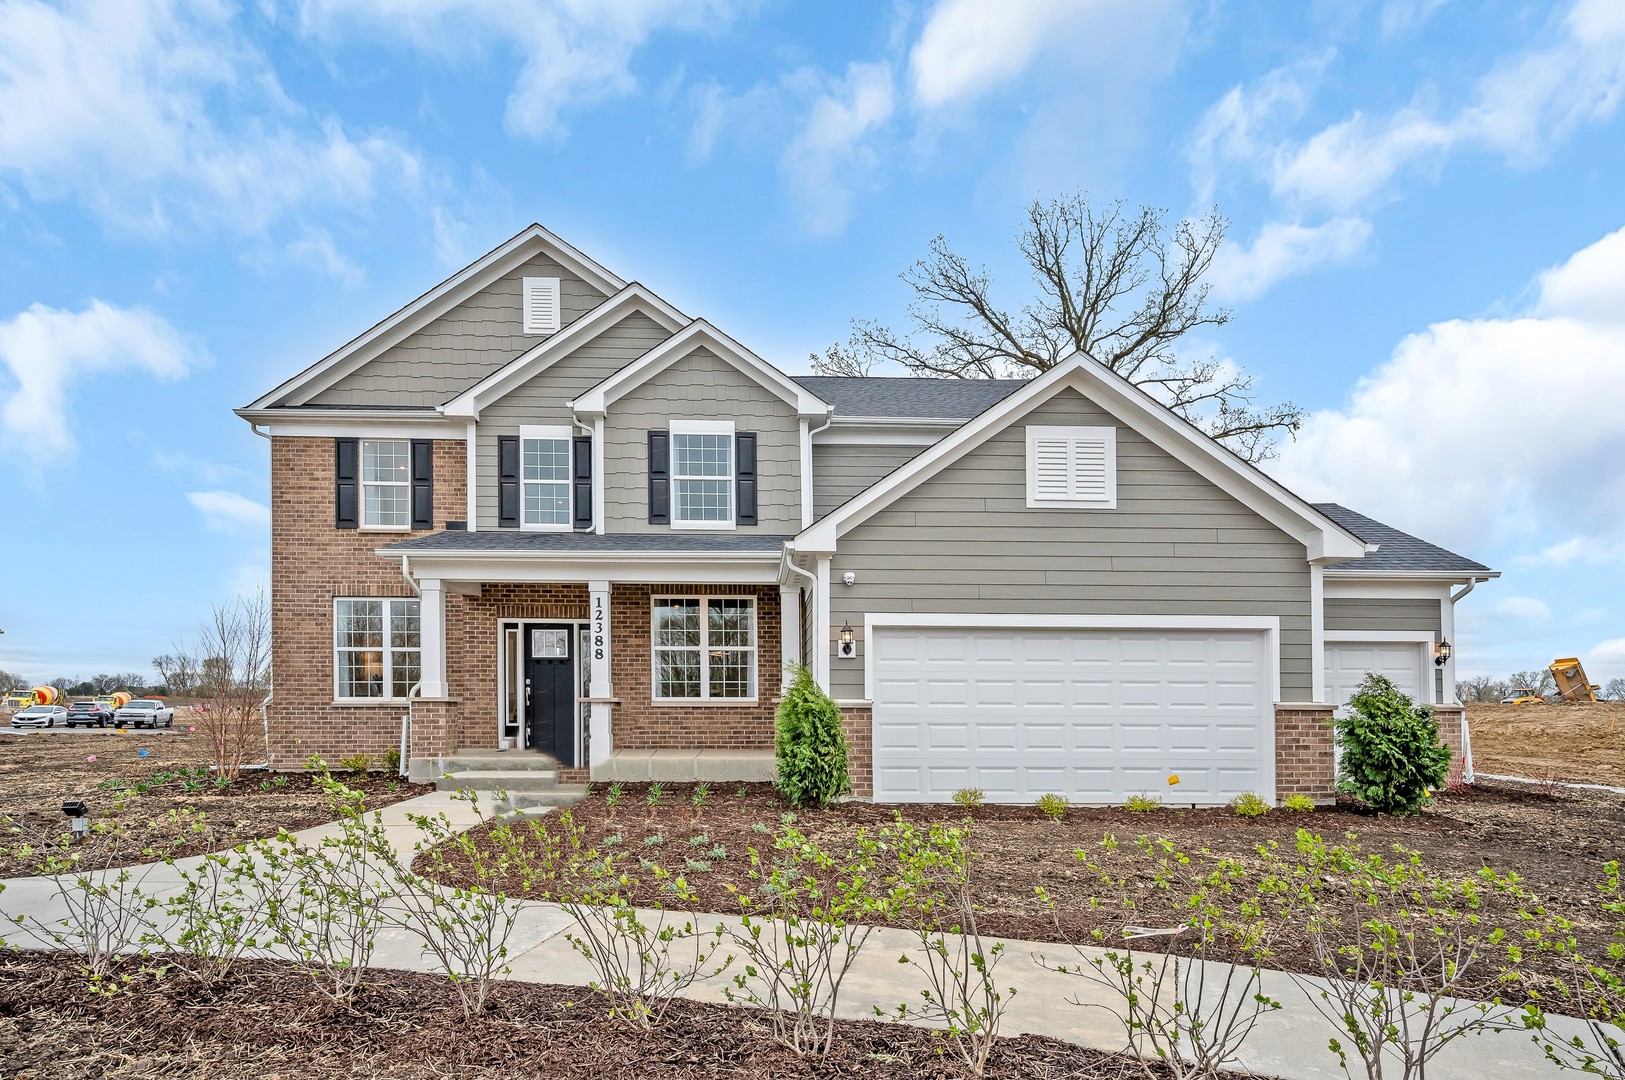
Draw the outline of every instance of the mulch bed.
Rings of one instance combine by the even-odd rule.
[[[1368,852],[1388,852],[1395,845],[1417,850],[1433,873],[1466,878],[1486,866],[1520,875],[1528,891],[1576,923],[1581,942],[1595,955],[1605,946],[1616,923],[1601,910],[1597,889],[1605,860],[1619,857],[1625,829],[1625,798],[1598,792],[1549,794],[1508,785],[1484,784],[1440,796],[1433,807],[1415,818],[1395,818],[1369,814],[1351,804],[1304,813],[1275,810],[1256,818],[1242,818],[1227,809],[1168,809],[1137,813],[1118,808],[1070,808],[1059,822],[1050,822],[1030,806],[985,806],[972,811],[973,884],[984,934],[1030,940],[1085,942],[1096,927],[1113,932],[1126,921],[1161,927],[1181,922],[1151,878],[1152,860],[1134,848],[1133,838],[1144,835],[1170,839],[1182,852],[1246,857],[1272,841],[1286,857],[1295,853],[1297,829],[1308,829],[1333,842],[1356,842]],[[685,878],[698,894],[701,910],[736,913],[740,908],[729,884],[748,890],[748,849],[768,850],[773,838],[752,825],[777,829],[787,808],[770,785],[718,784],[697,807],[692,786],[668,785],[658,805],[648,806],[648,785],[624,785],[621,806],[609,807],[603,787],[571,810],[591,845],[655,862]],[[828,850],[840,850],[860,825],[878,829],[900,812],[911,821],[960,823],[965,813],[952,806],[891,806],[854,802],[796,815],[795,825]],[[1115,873],[1129,878],[1129,891],[1142,906],[1131,920],[1116,906],[1092,907],[1090,901],[1104,890],[1073,854],[1081,848],[1098,854],[1108,832],[1123,842],[1104,862]],[[1271,965],[1297,971],[1315,971],[1315,958],[1304,935],[1291,930],[1278,937]],[[646,873],[630,890],[634,901],[654,905],[664,896]],[[1510,927],[1516,924],[1516,909],[1489,907],[1487,916]],[[1040,885],[1058,901],[1054,913],[1035,894]],[[525,892],[516,876],[505,883],[517,896]],[[709,861],[709,869],[695,869],[687,859]],[[656,847],[643,842],[656,834],[664,840]],[[612,848],[603,841],[616,834],[623,839]],[[719,843],[727,855],[710,854]]]
[[[595,1078],[639,1080],[782,1077],[934,1078],[964,1075],[929,1031],[877,1021],[840,1021],[837,1045],[825,1060],[803,1060],[773,1044],[761,1019],[743,1009],[678,1000],[652,1034],[639,1033],[609,1019],[594,993],[578,988],[512,983],[502,987],[489,1014],[467,1021],[446,980],[432,975],[379,971],[351,1007],[336,1006],[314,989],[311,977],[291,965],[257,961],[230,984],[207,990],[174,971],[163,978],[137,971],[128,987],[110,996],[96,995],[64,956],[0,952],[0,1075],[25,1080],[89,1080],[104,1077],[207,1077],[211,1080],[329,1080],[365,1076],[402,1080],[512,1078]],[[1115,1080],[1144,1074],[1136,1060],[1033,1035],[1000,1040],[985,1075],[996,1080]]]
[[[206,773],[207,754],[200,739],[180,733],[96,733],[7,735],[0,738],[0,821],[21,831],[0,837],[0,879],[38,873],[43,853],[17,850],[19,842],[55,838],[69,831],[60,805],[70,796],[85,800],[93,823],[118,824],[126,836],[120,839],[95,838],[77,847],[85,867],[117,866],[225,849],[250,840],[275,836],[280,829],[297,830],[333,821],[334,814],[308,775],[249,772],[225,787],[216,787]],[[378,773],[363,777],[342,774],[339,779],[365,793],[368,807],[374,809],[433,790]],[[204,815],[206,831],[194,830],[198,814]]]

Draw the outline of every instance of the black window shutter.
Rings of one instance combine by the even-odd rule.
[[[412,440],[410,446],[411,492],[411,527],[415,530],[433,529],[433,440]]]
[[[670,524],[670,444],[668,431],[648,431],[649,524]]]
[[[592,440],[590,436],[575,436],[573,440],[572,501],[573,509],[573,526],[578,530],[587,530],[593,527],[592,466]]]
[[[517,528],[520,524],[520,452],[518,436],[498,436],[498,527]]]
[[[338,529],[354,529],[359,527],[358,507],[359,493],[358,477],[359,467],[359,441],[352,438],[338,438],[334,440],[335,452],[335,524]]]
[[[757,437],[756,433],[737,433],[736,441],[736,524],[754,526],[758,524]]]

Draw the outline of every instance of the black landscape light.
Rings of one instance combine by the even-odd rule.
[[[1451,658],[1453,654],[1453,648],[1450,642],[1446,639],[1439,642],[1436,648],[1434,661],[1436,666],[1443,667]]]
[[[75,798],[66,800],[62,804],[62,812],[71,819],[72,830],[75,836],[81,836],[87,833],[89,828],[88,815],[88,808],[83,799]]]

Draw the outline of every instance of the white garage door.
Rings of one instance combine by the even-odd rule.
[[[1422,645],[1415,642],[1328,642],[1325,647],[1327,700],[1340,707],[1345,705],[1368,672],[1374,672],[1388,678],[1415,701],[1432,702],[1432,693],[1422,694],[1425,676]]]
[[[981,788],[990,802],[1028,803],[1045,792],[1060,792],[1077,802],[1115,804],[1138,792],[1151,792],[1180,803],[1222,803],[1247,791],[1273,797],[1273,771],[1264,757],[1273,745],[1273,669],[1264,632],[1188,630],[991,630],[886,628],[876,631],[869,647],[873,690],[875,796],[878,801],[946,801],[960,788]]]

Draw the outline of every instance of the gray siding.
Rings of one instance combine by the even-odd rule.
[[[314,404],[417,406],[441,404],[546,338],[522,333],[521,278],[528,276],[560,277],[560,321],[565,326],[602,303],[605,294],[545,256],[538,255],[312,398]]]
[[[733,420],[737,431],[758,433],[759,525],[754,527],[764,534],[793,534],[801,528],[799,422],[794,407],[724,360],[705,349],[696,349],[610,405],[606,419],[606,529],[611,532],[666,532],[670,526],[647,523],[647,431],[667,428],[671,420]]]
[[[1402,598],[1328,597],[1324,601],[1324,618],[1326,631],[1350,632],[1373,631],[1379,632],[1402,631],[1431,633],[1437,642],[1442,634],[1442,603],[1437,599],[1411,597]],[[1435,668],[1436,691],[1443,695],[1443,669]]]
[[[516,434],[523,424],[572,425],[574,416],[565,404],[668,338],[668,331],[641,312],[634,312],[553,364],[482,411],[477,436],[476,467],[478,529],[497,528],[497,439],[502,434]]]
[[[995,612],[1148,615],[1270,615],[1280,617],[1282,699],[1305,702],[1312,694],[1309,572],[1304,547],[1073,390],[1064,390],[948,468],[841,538],[832,568],[830,640],[845,620],[861,629],[865,612]],[[1117,429],[1117,509],[1109,510],[1027,509],[1024,429],[1026,424],[1112,426]],[[832,658],[831,679],[834,696],[851,699],[863,696],[863,659]],[[845,570],[858,573],[853,587],[840,583]]]
[[[861,444],[821,445],[815,442],[813,449],[813,491],[815,520],[824,516],[922,452],[924,447]]]

